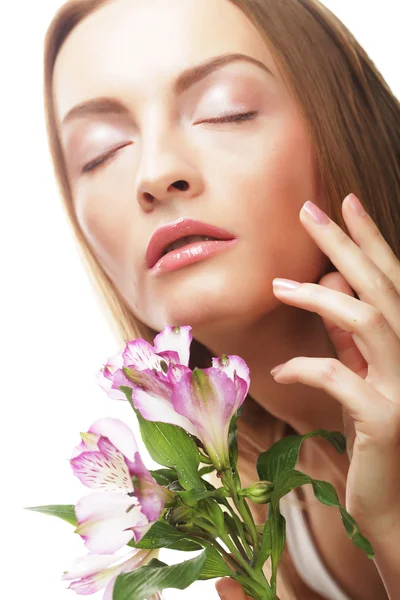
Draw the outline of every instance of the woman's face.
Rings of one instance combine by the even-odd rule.
[[[227,0],[114,0],[87,17],[70,33],[57,58],[54,75],[54,96],[59,130],[78,221],[93,251],[135,315],[156,331],[168,325],[192,324],[194,337],[206,344],[210,337],[254,324],[281,305],[272,292],[272,278],[281,277],[313,282],[324,268],[325,258],[298,220],[300,209],[307,199],[323,206],[324,200],[319,196],[318,175],[311,141],[299,109],[288,92],[261,35],[242,12]],[[238,241],[216,255],[172,271],[155,274],[146,266],[145,256],[149,241],[156,228],[188,217],[228,230]],[[261,62],[267,69],[245,60],[230,61],[178,90],[173,86],[182,72],[214,58],[239,53]],[[63,123],[68,112],[78,104],[102,97],[116,99],[124,109],[77,112]],[[236,122],[215,123],[206,121],[239,112],[252,112],[253,118]],[[116,152],[92,170],[83,170],[88,164],[118,148]]]

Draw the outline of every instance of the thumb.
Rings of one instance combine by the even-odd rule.
[[[227,577],[219,580],[216,584],[216,590],[219,595],[221,600],[249,600],[248,596],[246,596],[244,591],[242,587],[234,580]]]

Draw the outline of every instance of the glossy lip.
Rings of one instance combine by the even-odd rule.
[[[161,227],[156,230],[152,236],[148,245],[146,253],[146,262],[149,269],[153,268],[162,256],[164,251],[167,246],[183,237],[194,235],[198,235],[211,237],[224,241],[236,239],[234,235],[223,229],[201,222],[188,218],[184,218],[177,221]]]

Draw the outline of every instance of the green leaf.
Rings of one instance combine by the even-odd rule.
[[[187,490],[204,487],[204,485],[198,473],[198,469],[200,462],[199,454],[195,443],[182,428],[174,425],[158,422],[149,421],[143,418],[139,411],[134,408],[138,420],[142,438],[153,460],[159,464],[174,470],[177,474],[182,487]],[[127,390],[133,391],[125,386],[121,386],[121,389],[125,394]]]
[[[199,469],[199,476],[203,477],[203,476],[212,472],[216,470],[216,467],[213,465],[209,466],[205,466]]]
[[[191,552],[200,550],[204,547],[194,541],[187,539],[183,539],[179,541],[169,545],[168,548],[171,549],[175,550]]]
[[[76,527],[77,527],[77,519],[75,514],[74,505],[44,505],[46,506],[27,507],[24,509],[42,513],[48,515],[55,516],[67,522]]]
[[[293,470],[284,472],[280,474],[271,497],[271,505],[278,506],[279,499],[295,488],[311,482],[315,496],[320,502],[330,506],[335,506],[339,508],[343,524],[350,538],[356,546],[363,550],[367,554],[369,559],[372,559],[374,555],[374,550],[368,539],[363,536],[357,523],[355,520],[340,503],[337,493],[334,487],[331,483],[320,480],[315,480],[300,471]]]
[[[149,470],[150,473],[158,484],[162,486],[167,487],[171,484],[178,480],[177,473],[171,469],[159,469],[155,470]]]
[[[301,486],[308,483],[312,483],[313,481],[309,476],[299,471],[295,470],[289,471],[284,471],[280,473],[275,484],[275,487],[271,495],[271,504],[277,507],[280,499],[287,494],[293,489]]]
[[[219,577],[232,576],[233,572],[229,567],[217,550],[212,546],[208,546],[206,553],[206,560],[200,574],[199,579],[206,580],[215,578]]]
[[[128,543],[129,546],[144,549],[149,549],[168,548],[186,551],[192,551],[201,549],[200,545],[187,539],[187,534],[180,532],[176,529],[164,521],[157,521],[143,537],[140,541],[136,543],[132,540]]]
[[[271,540],[270,524],[270,520],[268,518],[265,524],[263,531],[261,547],[258,556],[255,568],[262,568],[262,567],[266,561],[270,556],[272,551]]]
[[[271,550],[271,560],[272,570],[270,583],[273,593],[276,594],[276,590],[277,568],[284,549],[286,538],[286,521],[279,511],[279,506],[274,506],[270,504],[268,520],[269,522],[270,542]]]
[[[197,489],[193,489],[189,491],[182,491],[184,492],[177,491],[175,492],[179,497],[184,499],[185,503],[190,506],[195,506],[199,501],[210,498],[223,498],[228,496],[229,493],[224,487],[212,490]]]
[[[120,574],[116,579],[113,592],[113,600],[145,600],[156,593],[168,588],[171,588],[183,590],[190,586],[193,582],[199,579],[207,557],[207,550],[194,558],[175,565],[167,566],[154,558],[149,564],[129,573]]]
[[[332,444],[339,453],[343,453],[346,448],[346,439],[341,432],[332,432],[320,429],[308,433],[304,435],[294,435],[286,436],[271,446],[267,451],[260,454],[257,463],[257,469],[260,480],[265,480],[275,482],[279,474],[285,471],[293,470],[297,463],[301,446],[304,440],[311,437],[323,437]]]
[[[340,505],[340,512],[342,521],[349,536],[353,543],[367,554],[369,559],[373,559],[374,555],[374,550],[370,542],[361,533],[357,523],[353,517],[346,511],[347,510]]]

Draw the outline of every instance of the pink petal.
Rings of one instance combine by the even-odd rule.
[[[168,491],[158,484],[146,469],[146,473],[141,473],[139,476],[139,481],[134,484],[135,494],[141,507],[142,512],[150,522],[154,522],[158,520],[164,508],[167,497],[171,495]]]
[[[70,463],[74,473],[85,486],[94,489],[103,489],[111,492],[118,492],[123,494],[133,492],[133,486],[129,470],[124,458],[123,454],[116,449],[107,438],[100,437],[99,442],[99,451],[95,452],[84,452],[72,459]]]
[[[246,383],[239,378],[234,382],[220,369],[212,367],[207,369],[197,370],[192,373],[186,373],[174,387],[172,402],[175,409],[178,413],[184,416],[191,422],[198,432],[197,436],[201,439],[211,457],[217,461],[219,467],[226,466],[228,459],[228,434],[230,420],[245,396],[243,394],[246,388]]]
[[[196,436],[198,434],[190,421],[176,412],[171,403],[170,400],[158,395],[153,394],[141,389],[134,390],[133,403],[136,409],[140,412],[144,419],[151,421],[168,423],[179,426],[188,432]]]
[[[90,451],[97,451],[98,449],[97,443],[100,436],[87,432],[80,433],[82,440],[80,444],[74,447],[71,458],[77,456],[83,452]]]
[[[248,391],[250,383],[250,372],[248,367],[246,363],[243,359],[236,355],[225,355],[222,357],[212,358],[212,366],[221,370],[229,376],[232,381],[234,381],[234,373],[246,382],[247,386],[246,396]]]
[[[190,346],[193,338],[190,332],[192,328],[189,326],[176,327],[168,326],[154,338],[154,346],[157,353],[167,350],[173,350],[177,352],[179,356],[179,360],[180,364],[187,366],[189,365],[190,350]]]
[[[95,377],[95,381],[100,387],[111,399],[116,400],[126,400],[126,396],[121,390],[113,388],[113,383],[114,379],[113,374],[107,367],[103,367],[101,370],[96,373]],[[121,383],[120,385],[125,385],[125,383]]]
[[[112,390],[107,394],[113,399],[120,399],[127,400],[125,393],[119,389],[122,386],[124,386],[132,389],[133,385],[131,380],[126,376],[122,369],[118,369],[111,375],[111,379],[112,378],[110,382],[111,386],[110,390]],[[113,397],[115,393],[117,396]],[[118,396],[121,395],[121,397]]]
[[[105,417],[97,420],[89,427],[89,432],[106,437],[107,437],[113,446],[131,461],[135,461],[135,455],[138,451],[138,446],[134,435],[131,429],[122,421],[116,418]]]
[[[168,370],[167,377],[168,380],[170,384],[175,385],[181,378],[183,374],[193,372],[189,368],[183,365],[170,363]]]
[[[160,363],[160,359],[157,355],[153,346],[143,339],[138,339],[128,342],[122,354],[123,364],[126,367],[131,367],[137,370],[154,369],[161,370]]]

